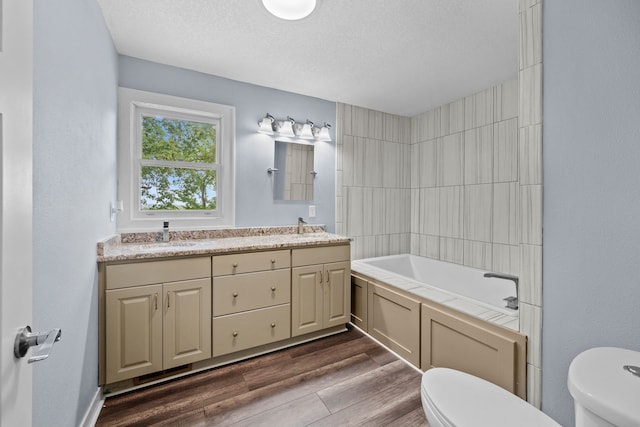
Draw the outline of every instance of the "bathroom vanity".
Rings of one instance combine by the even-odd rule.
[[[106,394],[130,390],[139,386],[217,366],[343,331],[350,318],[350,248],[348,239],[325,232],[315,226],[304,226],[304,234],[297,234],[297,227],[279,227],[183,232],[173,232],[169,242],[157,242],[156,232],[119,235],[98,244],[99,288],[99,380]]]

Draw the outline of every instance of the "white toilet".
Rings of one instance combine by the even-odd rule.
[[[568,388],[574,400],[576,427],[640,426],[640,352],[625,349],[610,347],[599,347],[587,350],[576,356],[569,367],[568,378]]]
[[[548,416],[517,396],[490,382],[463,372],[446,368],[433,368],[423,373],[421,385],[421,400],[430,427],[464,427],[468,426],[479,427],[499,427],[503,426],[536,427],[557,427],[561,426]]]

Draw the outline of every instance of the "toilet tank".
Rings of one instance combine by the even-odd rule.
[[[626,349],[611,347],[598,347],[584,351],[574,358],[570,366],[568,376],[568,388],[574,400],[576,427],[640,426],[640,405],[638,400],[640,395],[640,376],[632,374],[633,369],[626,369],[625,366],[640,366],[640,352]]]

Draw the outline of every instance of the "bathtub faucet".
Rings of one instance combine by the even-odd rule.
[[[516,310],[518,309],[519,293],[519,278],[513,275],[507,274],[489,272],[484,274],[484,277],[489,278],[497,278],[501,279],[510,280],[514,282],[516,290],[516,297],[511,296],[503,299],[507,303],[506,307],[510,309]]]

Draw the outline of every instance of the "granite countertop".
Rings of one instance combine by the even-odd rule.
[[[297,227],[275,227],[243,228],[216,230],[176,231],[170,232],[170,242],[162,242],[162,233],[125,233],[112,236],[102,241],[97,243],[97,262],[104,262],[164,258],[176,256],[207,255],[232,252],[274,249],[287,249],[301,247],[346,244],[350,241],[347,237],[325,232],[323,226],[311,225],[305,225],[303,234],[297,234]]]

